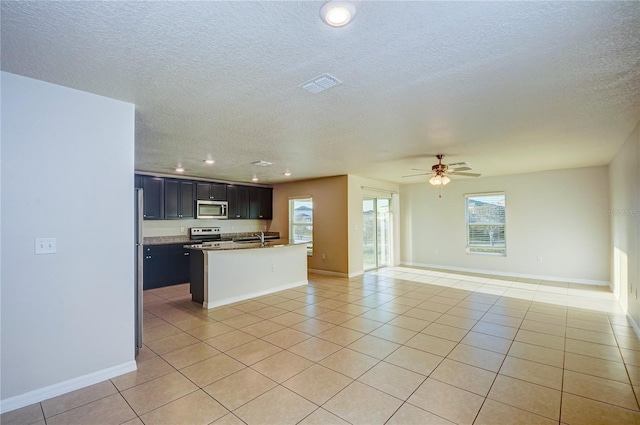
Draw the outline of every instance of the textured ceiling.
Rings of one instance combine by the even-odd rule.
[[[185,167],[185,175],[246,182],[256,173],[262,183],[344,174],[352,174],[400,183],[423,181],[425,177],[401,178],[416,168],[430,168],[439,152],[446,155],[445,162],[465,162],[484,176],[608,164],[640,118],[640,2],[358,2],[355,21],[343,28],[329,28],[318,18],[322,2],[139,2],[135,1],[21,2],[1,1],[1,62],[2,70],[136,104],[136,169],[169,174],[177,164]],[[317,94],[306,93],[299,85],[325,72],[337,77],[343,84]],[[250,165],[259,159],[274,163],[270,168]],[[203,163],[208,156],[216,160],[214,166]],[[293,176],[282,176],[288,168]]]

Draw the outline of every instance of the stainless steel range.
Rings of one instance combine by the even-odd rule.
[[[233,244],[233,240],[229,238],[222,238],[220,227],[194,227],[190,229],[190,239],[196,243],[191,243],[191,247],[196,248],[222,248],[230,246]]]

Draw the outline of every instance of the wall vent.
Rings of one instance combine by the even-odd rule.
[[[323,74],[311,80],[300,85],[303,89],[313,94],[318,93],[334,86],[342,84],[342,82],[336,78],[328,74]]]

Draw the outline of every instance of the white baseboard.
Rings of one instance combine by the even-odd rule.
[[[404,262],[400,265],[431,268],[455,271],[467,272],[492,275],[542,280],[566,282],[591,285],[600,286],[610,286],[610,282],[598,280],[571,278],[551,276],[526,274],[510,272],[504,272],[492,270],[488,270],[458,267],[434,264],[430,264],[410,262]]]
[[[289,289],[309,284],[307,280],[305,280],[270,288],[269,290],[261,291],[254,292],[235,297],[231,297],[223,299],[210,302],[203,302],[203,308],[207,309],[211,309],[217,307],[253,298]]]
[[[639,339],[640,339],[640,327],[630,314],[627,312],[626,314],[627,318],[630,322],[635,332]]]
[[[317,269],[308,269],[308,272],[311,273],[317,274],[330,276],[343,277],[347,278],[350,277],[349,274],[345,273],[329,271]]]
[[[0,413],[4,413],[39,402],[104,381],[129,372],[135,371],[137,368],[135,360],[134,360],[112,367],[75,378],[45,387],[30,391],[24,394],[0,400]]]

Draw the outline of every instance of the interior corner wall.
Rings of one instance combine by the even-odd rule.
[[[391,197],[392,223],[392,265],[397,265],[400,261],[400,223],[399,184],[371,179],[353,175],[349,175],[348,180],[349,216],[348,221],[349,243],[349,276],[355,276],[363,273],[363,212],[362,210],[364,197]]]
[[[640,270],[640,121],[623,146],[609,165],[610,203],[609,211],[611,230],[611,259],[612,263],[611,278],[612,289],[619,299],[622,306],[628,313],[635,323],[636,332],[640,333]]]
[[[124,373],[134,369],[134,193],[133,189],[135,105],[3,72],[1,76],[2,139],[1,154],[2,229],[1,284],[1,355],[0,408],[7,411]],[[35,255],[35,238],[57,238],[57,254]]]
[[[559,279],[582,283],[608,284],[610,279],[610,242],[608,169],[603,166],[471,179],[457,178],[442,190],[442,198],[438,199],[438,189],[425,183],[401,186],[402,224],[402,259],[405,264],[433,266],[453,269],[547,279]],[[465,195],[488,192],[504,192],[506,196],[506,230],[507,256],[466,254]]]
[[[273,218],[269,230],[280,232],[281,238],[289,239],[289,199],[296,197],[305,197],[309,196],[313,198],[313,255],[308,258],[308,269],[344,276],[348,275],[348,244],[347,221],[348,214],[347,189],[347,176],[337,176],[325,178],[298,181],[274,185],[273,196]]]

